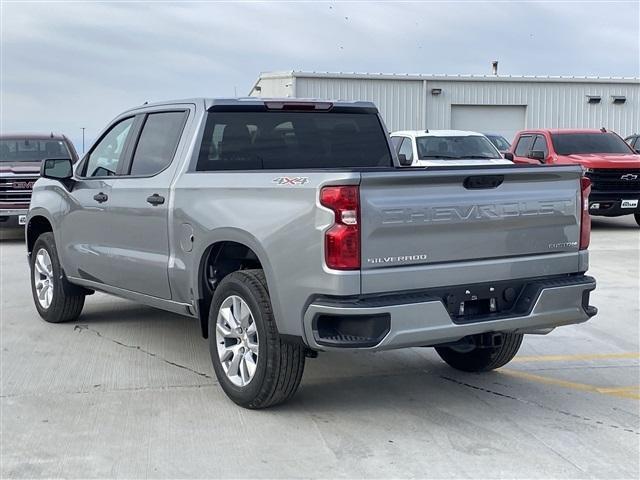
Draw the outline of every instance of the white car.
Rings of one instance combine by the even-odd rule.
[[[487,137],[480,133],[468,131],[450,130],[420,130],[418,131],[399,131],[391,133],[391,139],[394,147],[400,159],[401,164],[405,166],[458,166],[481,165],[509,165],[514,163],[506,160]]]

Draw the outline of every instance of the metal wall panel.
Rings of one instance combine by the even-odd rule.
[[[389,130],[412,129],[451,129],[451,105],[517,105],[526,106],[525,128],[599,128],[603,126],[624,136],[640,131],[640,82],[636,79],[543,78],[519,77],[509,78],[501,77],[469,78],[452,76],[448,78],[443,76],[352,74],[322,74],[299,72],[287,72],[290,74],[264,75],[258,81],[262,91],[250,93],[262,96],[290,96],[310,98],[372,101],[378,106]],[[587,104],[587,95],[600,95],[602,100],[599,104]],[[612,95],[626,96],[625,104],[612,104]],[[442,90],[439,95],[432,95],[433,88]]]
[[[424,119],[423,82],[419,80],[407,81],[369,79],[330,79],[297,77],[295,97],[343,100],[362,100],[374,102],[380,111],[389,130],[397,130],[410,125],[420,126]]]
[[[640,130],[640,85],[636,84],[577,83],[523,82],[502,82],[426,81],[427,100],[426,107],[426,128],[451,128],[451,105],[519,105],[526,106],[525,128],[596,128],[605,127],[625,136]],[[586,95],[600,95],[602,101],[598,104],[588,104]],[[612,95],[621,95],[626,97],[625,104],[613,104]],[[431,95],[432,88],[442,88],[441,95]]]

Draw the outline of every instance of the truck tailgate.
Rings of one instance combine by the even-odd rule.
[[[501,278],[486,277],[485,281],[549,274],[572,273],[578,270],[581,203],[580,179],[582,172],[580,167],[512,166],[503,168],[481,167],[465,169],[412,170],[389,172],[364,172],[361,177],[362,293],[408,289],[419,289],[434,285],[461,284],[482,278],[481,270],[488,275],[496,275],[496,266],[500,266]]]

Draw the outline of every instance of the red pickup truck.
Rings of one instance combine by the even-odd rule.
[[[518,163],[558,165],[556,164],[578,164],[583,166],[586,175],[592,183],[589,199],[589,210],[591,215],[610,216],[634,215],[636,221],[640,226],[640,154],[632,148],[618,135],[603,128],[599,130],[595,129],[568,130],[562,129],[548,129],[526,130],[517,133],[510,150],[504,157]]]

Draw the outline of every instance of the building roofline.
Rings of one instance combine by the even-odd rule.
[[[414,74],[380,73],[336,72],[317,72],[291,71],[261,72],[254,86],[262,79],[291,78],[323,78],[346,79],[371,79],[394,80],[461,81],[519,82],[562,83],[609,83],[640,84],[640,77],[609,77],[587,76],[540,76],[518,75],[487,75],[461,74],[457,75],[443,74]]]

